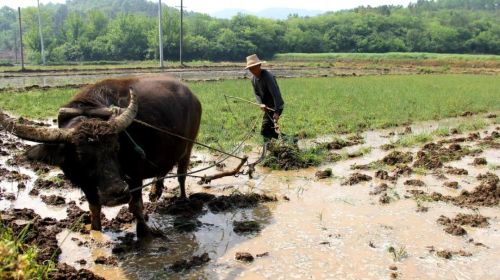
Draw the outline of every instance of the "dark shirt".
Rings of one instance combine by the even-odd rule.
[[[284,106],[284,102],[281,96],[280,90],[275,78],[270,72],[266,70],[262,70],[259,78],[253,76],[252,81],[254,92],[256,99],[259,104],[265,104],[267,107],[272,108],[277,111],[281,111]]]

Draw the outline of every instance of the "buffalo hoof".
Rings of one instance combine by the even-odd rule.
[[[149,198],[150,202],[155,202],[160,198],[161,194],[158,195],[158,193],[154,192],[151,191],[149,194]]]
[[[136,230],[138,239],[144,240],[148,240],[152,239],[152,234],[150,229],[147,225],[146,223],[137,223]]]
[[[97,231],[101,231],[102,229],[101,222],[99,221],[92,221],[91,224],[91,230]]]

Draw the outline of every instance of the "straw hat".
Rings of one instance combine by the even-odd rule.
[[[259,65],[263,63],[266,63],[266,61],[261,61],[256,54],[252,54],[252,55],[246,57],[246,65],[245,69],[247,69],[254,66]]]

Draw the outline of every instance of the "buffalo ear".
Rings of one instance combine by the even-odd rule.
[[[65,156],[65,144],[39,144],[32,147],[26,151],[26,155],[28,159],[36,161],[40,161],[45,163],[51,165],[61,166],[64,162]]]

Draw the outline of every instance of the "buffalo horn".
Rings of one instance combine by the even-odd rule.
[[[130,88],[130,102],[126,110],[122,113],[112,120],[110,121],[111,123],[115,128],[115,133],[118,133],[124,130],[132,123],[136,116],[138,111],[138,105],[137,98],[132,88]]]
[[[52,128],[21,124],[17,119],[8,118],[8,116],[0,112],[0,124],[4,127],[6,131],[10,132],[19,137],[26,140],[37,142],[64,142],[68,140],[73,130],[72,129],[68,129]]]

